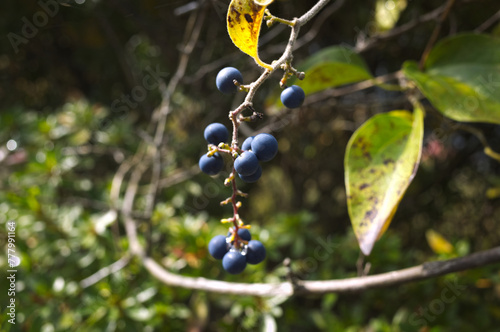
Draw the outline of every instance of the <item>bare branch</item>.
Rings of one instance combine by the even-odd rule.
[[[95,284],[101,280],[112,274],[117,272],[126,266],[127,266],[130,261],[130,256],[126,255],[110,265],[99,270],[95,273],[88,277],[80,281],[80,286],[83,288],[87,288]]]
[[[321,9],[331,0],[320,0],[307,12],[303,15],[297,20],[297,24],[301,26],[304,25],[310,20],[318,14]]]
[[[456,272],[467,270],[484,266],[491,264],[500,263],[500,246],[499,247],[476,253],[463,257],[442,261],[429,262],[413,267],[395,271],[364,277],[325,281],[306,281],[301,284],[299,292],[304,294],[308,294],[312,293],[321,294],[332,292],[340,293],[343,292],[356,292],[368,289],[382,287],[388,287],[410,282],[418,281]]]
[[[445,4],[428,13],[420,16],[415,19],[408,22],[400,26],[394,28],[386,32],[372,37],[366,40],[360,39],[357,43],[355,47],[355,52],[364,52],[374,47],[381,41],[391,39],[396,37],[418,26],[423,23],[430,21],[436,20],[443,12],[445,8]]]
[[[474,30],[477,33],[481,33],[488,29],[491,26],[500,20],[500,11],[496,12],[496,13]]]
[[[315,281],[297,281],[293,284],[289,282],[275,283],[239,283],[227,282],[202,278],[196,278],[183,276],[169,272],[151,258],[143,256],[141,250],[136,252],[149,272],[160,281],[169,286],[200,290],[218,293],[263,296],[291,296],[295,294],[300,294],[304,295],[311,294],[340,293],[353,292],[382,287],[388,287],[400,284],[418,281],[456,272],[481,267],[492,264],[500,263],[500,247],[487,250],[463,257],[442,261],[429,262],[416,266],[400,270],[375,275],[337,280]],[[135,248],[140,247],[135,230],[135,222],[129,217],[126,221],[126,228],[131,247]]]

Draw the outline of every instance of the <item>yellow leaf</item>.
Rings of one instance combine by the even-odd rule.
[[[489,188],[486,192],[486,197],[489,199],[495,199],[499,197],[500,197],[500,187],[491,187],[493,188]]]
[[[261,61],[258,55],[258,41],[265,8],[275,0],[232,0],[229,6],[227,18],[227,27],[229,35],[234,44],[243,52],[253,57],[257,64],[267,69],[271,69],[271,66]]]
[[[426,232],[426,238],[429,245],[433,251],[437,254],[450,254],[454,252],[454,247],[440,234],[431,229]]]

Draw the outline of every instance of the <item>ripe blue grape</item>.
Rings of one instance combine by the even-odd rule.
[[[222,260],[222,263],[224,270],[231,274],[238,274],[242,272],[246,268],[247,262],[246,258],[242,254],[240,251],[232,250],[225,254]]]
[[[251,144],[254,138],[254,136],[253,136],[246,138],[241,147],[242,150],[245,151],[250,150],[251,148]]]
[[[300,107],[303,103],[305,98],[305,94],[302,88],[296,85],[291,85],[293,86],[288,87],[282,91],[281,96],[280,98],[284,106],[288,108],[296,108]]]
[[[202,156],[201,157],[199,161],[199,166],[202,171],[203,172],[209,175],[216,175],[222,170],[224,166],[224,162],[222,157],[219,153],[215,153],[213,156],[209,157],[206,154]]]
[[[242,180],[247,183],[253,183],[259,180],[262,174],[262,169],[260,165],[259,165],[255,173],[247,176],[244,176],[240,174],[238,174],[241,180]]]
[[[255,240],[251,240],[248,244],[246,258],[247,263],[252,264],[257,264],[261,262],[265,259],[266,255],[266,250],[263,244],[259,241]]]
[[[271,135],[266,133],[262,133],[255,136],[251,143],[251,148],[252,152],[254,152],[257,157],[259,161],[264,161],[262,162],[268,161],[274,158],[277,153],[278,149],[278,143],[276,139]]]
[[[212,123],[207,126],[204,131],[204,137],[206,141],[210,144],[218,145],[219,143],[227,141],[229,134],[227,129],[223,124],[219,123]]]
[[[237,69],[233,67],[226,67],[221,70],[217,75],[216,80],[216,85],[219,91],[225,94],[230,94],[236,92],[238,88],[233,81],[235,80],[242,84],[243,78],[241,72]]]
[[[209,241],[208,248],[210,255],[216,259],[221,259],[225,256],[228,251],[228,246],[226,241],[226,237],[222,235],[218,235],[213,238]]]
[[[257,171],[259,166],[259,162],[257,156],[251,151],[245,151],[239,156],[235,159],[234,166],[237,173],[244,176],[248,176],[253,174]]]

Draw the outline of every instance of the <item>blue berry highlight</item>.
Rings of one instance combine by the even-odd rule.
[[[265,259],[266,255],[266,250],[263,244],[259,241],[255,240],[251,240],[248,244],[246,258],[246,262],[250,264],[257,264],[261,262]]]
[[[208,248],[210,255],[216,259],[221,259],[225,256],[228,251],[228,246],[226,241],[226,237],[222,235],[218,235],[211,239],[208,245]]]
[[[241,72],[237,69],[233,67],[226,67],[221,70],[217,75],[216,80],[216,85],[218,90],[225,94],[231,94],[237,92],[238,88],[233,81],[235,80],[242,84],[243,78]]]
[[[238,174],[241,180],[247,183],[253,183],[259,180],[262,174],[262,167],[259,165],[255,173],[247,176],[244,176],[240,174]]]
[[[222,170],[224,166],[224,162],[222,157],[219,153],[215,153],[213,156],[209,157],[206,154],[202,156],[201,157],[199,161],[199,166],[202,172],[203,172],[209,175],[216,175]]]
[[[226,142],[229,136],[228,130],[227,129],[223,124],[219,123],[212,123],[205,128],[204,133],[204,137],[206,141],[210,144],[212,144],[217,145],[222,142]]]
[[[251,137],[246,138],[241,147],[241,148],[243,151],[247,151],[251,149],[251,144],[255,136],[251,136]]]
[[[251,143],[251,148],[252,152],[256,155],[259,161],[265,162],[270,160],[274,158],[278,151],[278,143],[276,139],[271,135],[266,133],[262,133],[255,136]]]
[[[296,85],[291,85],[293,86],[288,87],[282,91],[280,99],[281,99],[282,104],[286,107],[291,109],[300,107],[303,103],[305,99],[305,94],[302,88]]]
[[[239,251],[233,250],[235,251],[230,251],[225,254],[222,260],[222,265],[225,271],[226,270],[228,273],[233,274],[238,274],[242,272],[246,268],[247,262],[246,257]]]
[[[237,173],[243,176],[248,176],[254,174],[258,170],[259,166],[259,161],[256,155],[251,151],[245,151],[239,156],[235,159],[234,163],[234,167]]]

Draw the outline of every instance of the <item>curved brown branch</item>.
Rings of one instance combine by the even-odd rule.
[[[374,275],[336,280],[314,281],[298,281],[294,284],[290,282],[274,283],[237,283],[201,278],[188,277],[169,272],[153,259],[144,255],[138,240],[134,220],[126,217],[126,228],[131,247],[135,255],[139,256],[147,270],[160,281],[169,286],[219,293],[260,296],[284,296],[316,294],[356,292],[374,288],[387,287],[427,279],[465,270],[476,268],[500,262],[500,247],[498,247],[466,256],[443,261],[428,262],[420,265],[400,270]]]
[[[308,294],[313,293],[320,294],[332,292],[340,293],[349,292],[355,292],[373,288],[386,287],[432,278],[452,273],[480,267],[496,263],[500,263],[500,247],[491,249],[466,256],[443,261],[428,262],[421,265],[416,266],[396,271],[389,272],[376,275],[338,280],[320,281],[304,281],[296,292]]]

